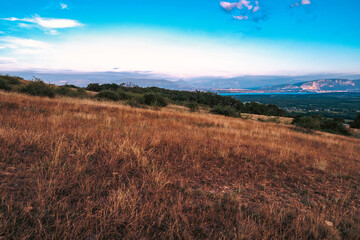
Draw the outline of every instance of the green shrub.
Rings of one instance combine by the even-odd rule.
[[[76,91],[77,97],[83,98],[88,96],[88,95],[85,89],[83,88],[81,88],[77,87]]]
[[[100,99],[104,99],[113,101],[117,101],[119,100],[119,96],[118,93],[110,90],[102,90],[104,91],[100,91],[95,97],[96,97]]]
[[[235,108],[228,106],[217,105],[211,109],[210,112],[211,113],[220,115],[236,117],[240,117],[241,116],[239,112],[237,112]]]
[[[103,90],[99,83],[90,83],[86,88],[86,90],[97,92],[99,92]]]
[[[167,100],[162,95],[154,93],[145,93],[144,96],[144,104],[159,107],[164,107],[168,105]]]
[[[67,86],[60,86],[58,87],[57,87],[55,91],[56,91],[56,94],[65,96],[74,97],[77,95],[76,92],[69,87]]]
[[[36,96],[52,97],[51,98],[55,97],[56,92],[55,91],[54,87],[44,83],[44,82],[40,80],[36,80],[21,88],[20,91],[20,92]]]
[[[310,130],[315,130],[324,131],[337,134],[349,135],[348,131],[344,125],[344,119],[339,118],[329,119],[325,118],[322,116],[298,116],[296,117],[295,117],[292,124]]]
[[[0,75],[0,81],[4,81],[8,84],[13,85],[17,85],[21,84],[20,79],[21,79],[20,77],[5,75]]]
[[[350,124],[351,129],[352,128],[356,128],[360,129],[360,114],[358,114],[356,119],[352,122]]]
[[[0,88],[1,90],[10,91],[11,89],[10,85],[4,80],[0,78]]]
[[[186,107],[188,107],[191,113],[192,112],[198,112],[199,110],[199,105],[195,102],[191,102],[187,104]]]
[[[296,116],[293,121],[292,124],[296,125],[296,126],[312,130],[319,130],[321,126],[321,118],[314,116],[310,117],[306,116],[300,117],[302,116]]]
[[[117,92],[119,100],[130,100],[131,98],[128,94],[121,90],[118,90]]]

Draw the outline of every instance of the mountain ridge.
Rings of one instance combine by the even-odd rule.
[[[267,87],[262,87],[257,90],[265,91],[288,92],[312,92],[316,93],[327,92],[360,92],[360,79],[355,80],[343,79],[320,79],[318,80],[308,81],[291,84],[284,84]]]

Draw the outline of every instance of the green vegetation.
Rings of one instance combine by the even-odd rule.
[[[71,85],[63,85],[65,86],[60,86],[55,89],[56,94],[59,95],[71,97],[80,97],[80,98],[88,96],[87,95],[85,89],[76,87],[77,86]]]
[[[344,125],[344,119],[339,118],[329,119],[323,117],[323,116],[319,115],[317,116],[296,116],[294,119],[293,124],[299,127],[301,127],[310,130],[316,130],[328,132],[337,134],[350,135],[350,134]]]
[[[186,107],[188,107],[190,112],[198,112],[200,110],[199,105],[195,102],[191,102],[187,104],[186,103]]]
[[[130,99],[130,97],[126,94],[122,92],[116,91],[118,92],[114,91],[106,90],[102,90],[95,96],[100,99],[104,99],[113,101],[126,100]]]
[[[128,101],[132,106],[142,104],[161,107],[166,106],[168,102],[189,107],[190,111],[198,111],[200,107],[210,107],[213,113],[229,116],[240,116],[241,112],[246,113],[259,114],[271,116],[286,116],[287,112],[272,104],[261,104],[254,102],[244,104],[240,101],[232,97],[224,96],[209,92],[193,91],[195,92],[185,91],[178,91],[165,89],[154,87],[143,88],[133,85],[119,84],[121,85],[113,84],[105,84],[91,83],[85,88],[88,90],[98,92],[105,91],[110,91],[114,93],[120,91],[126,94],[131,101]],[[117,101],[116,97],[112,99],[104,96],[104,99]],[[110,96],[109,92],[106,94]]]
[[[239,112],[234,108],[230,106],[227,106],[217,105],[211,109],[210,112],[210,113],[222,115],[227,116],[235,117],[239,117],[241,116]]]
[[[168,103],[166,99],[161,95],[157,93],[147,93],[145,94],[144,95],[144,103],[147,105],[162,107],[164,107],[168,105]]]
[[[342,118],[349,121],[355,119],[360,110],[359,108],[360,104],[360,93],[325,93],[321,94],[265,94],[267,95],[261,94],[233,95],[232,97],[244,102],[257,102],[265,104],[275,104],[279,107],[286,110],[291,115],[311,116],[316,115],[322,115],[327,118]]]
[[[7,75],[0,75],[0,89],[7,91],[10,91],[14,89],[16,85],[17,85],[21,84],[20,79],[19,77],[15,77]]]
[[[356,128],[360,129],[360,114],[358,114],[356,119],[352,122],[350,124],[351,129],[352,128]]]
[[[20,92],[25,93],[30,95],[47,97],[54,98],[56,94],[55,88],[52,86],[44,83],[44,82],[40,80],[36,80],[32,82],[31,82],[20,89]]]

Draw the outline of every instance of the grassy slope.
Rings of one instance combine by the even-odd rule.
[[[267,239],[360,239],[360,173],[360,139],[323,133],[306,134],[298,131],[292,126],[197,113],[180,112],[166,108],[158,111],[133,108],[116,104],[64,98],[50,99],[0,92],[0,239],[39,238],[72,239],[133,238],[184,238],[188,239],[211,238]]]

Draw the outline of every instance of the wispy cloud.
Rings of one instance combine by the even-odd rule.
[[[12,50],[16,53],[21,54],[29,54],[43,52],[47,51],[51,49],[52,49],[52,45],[49,44],[45,42],[36,40],[23,38],[14,37],[10,37],[6,36],[8,37],[0,37],[0,46],[3,48],[7,48]]]
[[[68,9],[68,5],[64,3],[60,3],[61,10],[62,9]]]
[[[260,11],[259,2],[257,1],[255,1],[256,6],[253,8],[253,12],[257,12],[259,9]]]
[[[17,18],[13,17],[9,18],[0,18],[3,20],[15,22],[21,22],[18,26],[23,27],[29,28],[30,26],[34,26],[38,27],[42,29],[46,32],[51,34],[55,34],[59,33],[55,29],[60,29],[78,27],[83,26],[83,24],[75,20],[69,19],[47,18],[43,18],[37,15],[33,16],[35,17],[27,18]],[[29,24],[24,24],[26,23],[31,23]]]
[[[244,16],[240,15],[241,16],[233,16],[233,18],[240,20],[247,20],[248,18],[248,16]]]
[[[14,63],[17,61],[13,58],[6,58],[0,57],[0,64],[9,64]]]

